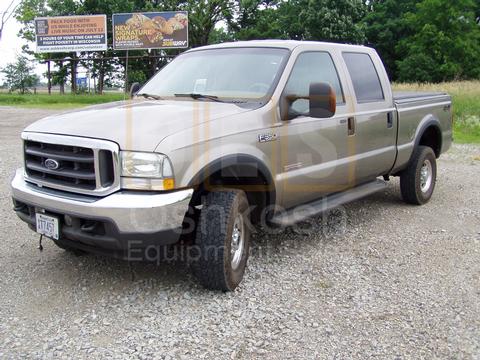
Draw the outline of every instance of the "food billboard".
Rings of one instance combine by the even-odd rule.
[[[188,16],[186,11],[172,11],[170,12],[157,12],[139,13],[117,14],[113,14],[113,47],[118,50],[141,49],[168,48],[184,48],[188,47]]]
[[[107,50],[107,36],[106,15],[87,15],[83,16],[71,16],[49,17],[35,18],[36,42],[36,53],[42,53],[67,52],[94,51],[100,51]]]

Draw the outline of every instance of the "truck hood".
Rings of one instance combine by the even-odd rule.
[[[26,128],[24,131],[85,137],[115,141],[123,150],[154,151],[157,145],[166,137],[182,130],[193,127],[202,123],[252,110],[229,103],[224,103],[200,101],[169,100],[154,101],[142,99],[109,103],[85,108],[77,111],[50,116],[37,121]]]

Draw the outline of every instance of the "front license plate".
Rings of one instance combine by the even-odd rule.
[[[46,235],[44,236],[58,240],[59,238],[59,222],[58,218],[42,214],[36,213],[36,231],[41,234]]]

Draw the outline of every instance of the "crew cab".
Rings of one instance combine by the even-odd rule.
[[[240,283],[246,269],[252,223],[278,227],[290,226],[331,208],[385,189],[389,177],[399,176],[401,194],[406,203],[420,205],[428,202],[434,190],[437,173],[436,159],[451,146],[452,138],[451,97],[443,93],[393,93],[381,60],[375,50],[368,47],[317,42],[267,40],[229,43],[196,48],[184,52],[163,68],[128,100],[91,107],[42,119],[28,126],[22,133],[24,162],[12,181],[14,210],[33,230],[51,239],[63,249],[100,253],[132,260],[152,258],[152,252],[182,243],[188,250],[188,260],[196,277],[207,288],[232,292]]]

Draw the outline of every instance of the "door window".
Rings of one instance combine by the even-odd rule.
[[[337,104],[342,104],[345,102],[339,77],[332,59],[329,53],[323,52],[306,52],[299,55],[295,63],[284,91],[284,95],[294,95],[307,97],[309,94],[309,88],[311,83],[325,82],[330,84],[336,93]],[[299,114],[308,115],[309,111],[309,101],[305,99],[297,99],[292,105],[292,110]]]
[[[384,100],[384,96],[379,77],[372,60],[368,54],[362,53],[343,53],[343,57],[347,66],[350,76],[352,80],[356,97],[358,103],[363,103],[383,101]]]

